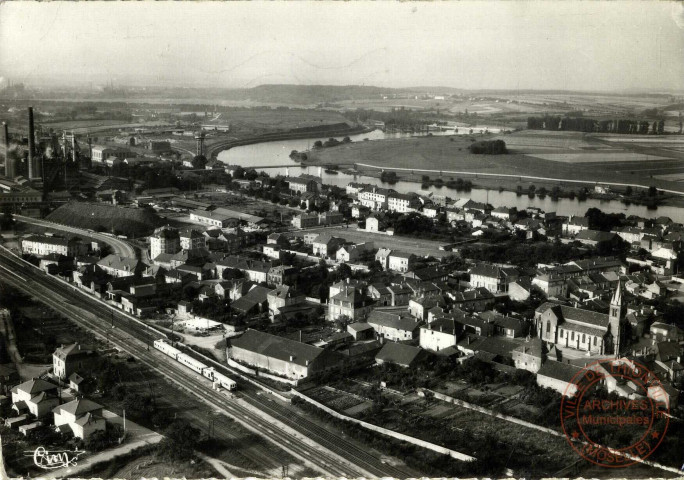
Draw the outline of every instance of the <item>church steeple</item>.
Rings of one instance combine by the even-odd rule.
[[[622,329],[621,321],[622,317],[622,284],[620,280],[613,296],[610,305],[609,317],[610,331],[613,337],[613,352],[616,358],[619,358]]]

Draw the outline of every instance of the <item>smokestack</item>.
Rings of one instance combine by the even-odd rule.
[[[28,173],[29,179],[39,178],[40,176],[37,163],[35,156],[35,135],[34,126],[33,107],[28,107],[28,119],[29,123],[28,142]]]
[[[5,175],[9,180],[13,180],[15,176],[14,167],[14,161],[9,156],[9,137],[8,126],[6,122],[2,122],[4,135],[3,140],[4,151],[5,163]]]

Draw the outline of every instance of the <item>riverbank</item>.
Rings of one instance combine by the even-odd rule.
[[[447,182],[459,179],[472,182],[471,189],[481,189],[493,191],[504,191],[518,193],[522,196],[528,196],[531,186],[534,186],[534,195],[541,198],[546,197],[553,198],[551,194],[554,188],[561,189],[557,197],[567,199],[582,198],[580,191],[587,188],[586,198],[597,200],[647,206],[649,197],[636,195],[626,199],[623,194],[627,187],[616,187],[615,193],[607,194],[596,193],[593,189],[597,182],[592,181],[579,181],[527,179],[523,177],[510,178],[484,175],[471,172],[461,172],[452,174],[445,171],[441,173],[416,169],[411,171],[397,170],[392,168],[368,167],[357,164],[356,175],[360,177],[370,177],[380,179],[383,171],[393,171],[397,173],[397,181],[416,183],[416,191],[425,189],[424,175],[429,176],[429,186],[443,189],[444,193],[449,196],[458,196],[459,192],[466,194],[468,190],[456,190],[447,186]],[[661,192],[657,198],[657,206],[667,206],[684,208],[684,193],[675,193]],[[392,188],[392,184],[385,182],[386,188]],[[544,196],[539,193],[542,188],[546,190]],[[440,184],[436,179],[443,179]],[[304,162],[308,166],[316,166]]]
[[[319,130],[313,130],[286,132],[266,134],[242,139],[222,141],[206,146],[206,157],[216,159],[220,152],[236,147],[271,142],[315,138],[325,140],[331,137],[335,137],[362,134],[372,132],[375,128],[360,125],[343,129],[330,129],[322,128]]]

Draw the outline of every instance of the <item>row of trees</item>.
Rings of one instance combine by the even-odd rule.
[[[538,117],[528,117],[527,124],[527,128],[539,130],[593,132],[604,133],[637,134],[655,134],[660,135],[664,134],[664,120],[655,120],[652,124],[648,121],[642,120],[621,119],[601,120],[579,117],[566,117],[546,115]]]

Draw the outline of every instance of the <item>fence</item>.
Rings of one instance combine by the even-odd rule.
[[[463,461],[472,461],[476,460],[474,457],[413,437],[365,422],[342,414],[293,389],[291,392],[294,395],[324,411],[334,417],[342,420],[351,422],[378,433],[440,453],[447,455],[455,459]]]

